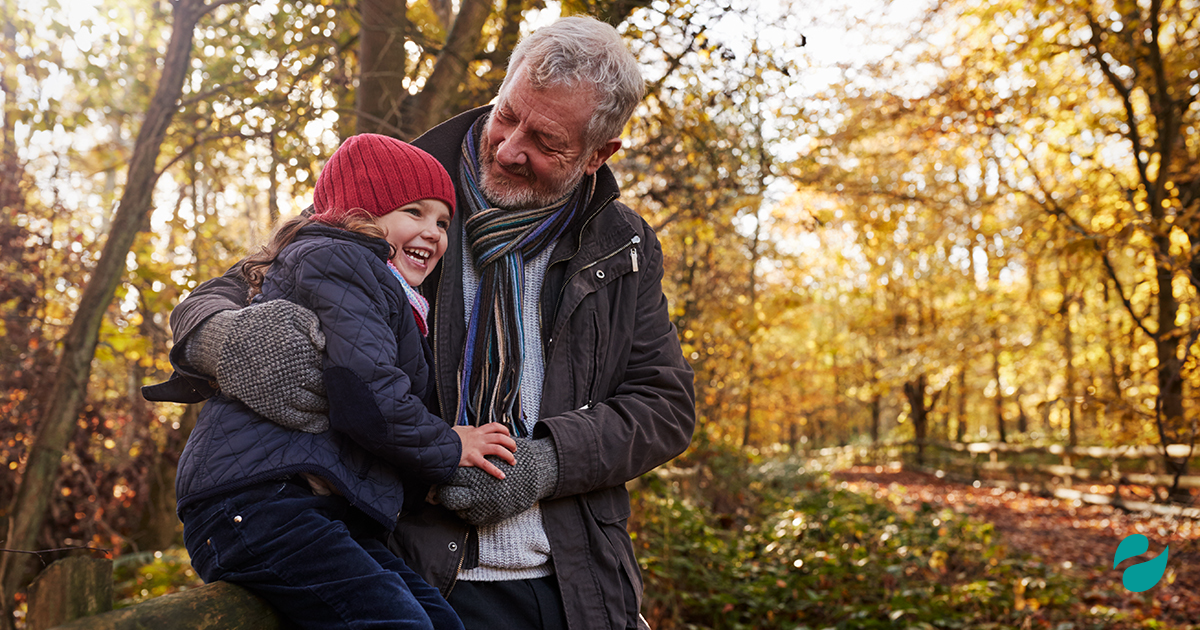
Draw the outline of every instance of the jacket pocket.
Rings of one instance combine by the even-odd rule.
[[[611,582],[606,582],[607,587],[605,595],[615,603],[619,596],[625,617],[624,624],[617,627],[636,627],[643,588],[643,583],[627,528],[631,512],[628,494],[624,486],[617,486],[586,495],[588,507],[599,531],[601,538],[607,545],[606,555],[612,567]]]
[[[185,544],[196,572],[206,583],[222,579],[232,571],[236,572],[256,563],[257,557],[244,536],[244,530],[257,523],[262,515],[272,516],[271,501],[287,488],[287,483],[282,481],[269,481],[252,485],[242,490],[212,498],[190,507],[181,515],[185,528]]]
[[[629,495],[624,486],[616,486],[593,492],[587,495],[587,502],[593,517],[597,522],[609,525],[621,523],[627,521],[631,514]]]
[[[220,542],[220,532],[224,525],[225,514],[222,500],[218,499],[214,502],[206,502],[205,506],[215,504],[214,508],[207,509],[194,507],[188,510],[182,518],[184,522],[184,543],[189,555],[190,561],[198,576],[206,583],[219,580],[224,571],[217,553],[213,546],[212,539],[215,534]]]

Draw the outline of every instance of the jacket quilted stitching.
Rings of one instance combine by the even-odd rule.
[[[403,504],[405,481],[414,488],[448,480],[461,458],[461,442],[445,422],[428,412],[423,399],[433,391],[427,348],[399,282],[385,266],[389,248],[385,241],[313,224],[303,229],[268,271],[259,300],[288,299],[316,312],[326,338],[325,379],[331,402],[331,429],[316,435],[285,429],[261,417],[238,401],[219,395],[205,406],[181,457],[176,485],[179,510],[197,500],[268,479],[309,471],[330,480],[352,503],[391,530]]]
[[[570,630],[619,630],[636,623],[643,584],[626,527],[631,505],[623,483],[680,454],[688,445],[696,422],[691,370],[682,356],[676,332],[669,319],[662,287],[662,250],[648,224],[616,199],[619,187],[609,167],[597,171],[597,191],[586,222],[563,235],[555,247],[543,286],[541,306],[547,372],[536,436],[552,433],[560,462],[557,494],[540,505]],[[412,500],[392,537],[391,546],[428,582],[448,594],[475,538],[469,535],[469,526],[443,507]],[[170,357],[177,371],[168,382],[143,389],[150,400],[198,401],[213,394],[209,381],[186,364],[181,350],[190,333],[216,311],[243,306],[245,289],[234,267],[222,277],[206,281],[170,314],[176,345]],[[461,288],[461,215],[451,221],[447,253],[421,288],[433,304],[431,337],[438,348],[442,406],[455,409],[453,386],[463,338],[463,300]],[[460,144],[467,128],[491,106],[462,113],[412,142],[432,154],[456,179]],[[633,250],[639,267],[634,271]]]

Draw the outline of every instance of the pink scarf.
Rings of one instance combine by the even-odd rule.
[[[409,284],[390,260],[386,264],[399,281],[403,288],[413,311],[419,329],[424,336],[428,335],[427,317],[429,310],[429,302]]]

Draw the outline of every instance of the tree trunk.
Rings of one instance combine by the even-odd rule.
[[[446,43],[438,55],[434,68],[421,90],[412,100],[412,104],[404,110],[407,115],[403,129],[406,137],[414,137],[456,114],[461,107],[456,107],[460,87],[464,85],[470,62],[474,59],[485,24],[491,12],[492,3],[486,0],[462,0],[460,8],[447,37]]]
[[[1185,417],[1182,366],[1179,354],[1182,336],[1176,323],[1180,305],[1173,288],[1176,267],[1185,267],[1191,272],[1190,283],[1200,288],[1200,279],[1194,273],[1200,269],[1194,246],[1200,236],[1200,222],[1196,211],[1200,202],[1200,184],[1188,146],[1188,134],[1181,134],[1195,98],[1179,88],[1195,84],[1184,67],[1167,61],[1177,44],[1166,34],[1184,13],[1182,9],[1158,2],[1131,5],[1130,33],[1144,33],[1137,46],[1124,49],[1113,45],[1122,40],[1110,36],[1090,12],[1087,16],[1092,31],[1087,55],[1121,99],[1127,124],[1121,132],[1130,145],[1130,152],[1145,198],[1127,197],[1135,216],[1145,212],[1155,266],[1157,290],[1157,328],[1152,334],[1139,319],[1129,300],[1122,295],[1127,311],[1156,343],[1157,370],[1156,424],[1168,470],[1186,472],[1187,462],[1172,462],[1166,455],[1166,446],[1174,441],[1195,440]],[[1181,229],[1191,240],[1193,247],[1182,262],[1172,251],[1172,230]],[[1116,63],[1142,68],[1130,78],[1112,70]],[[1148,108],[1142,109],[1130,95],[1140,91],[1146,95]],[[1178,191],[1177,205],[1171,202],[1171,187]],[[1117,282],[1114,270],[1108,263],[1109,275]]]
[[[1104,290],[1104,315],[1103,319],[1105,327],[1105,351],[1108,363],[1108,369],[1110,380],[1108,391],[1111,401],[1106,404],[1105,418],[1107,422],[1111,417],[1110,409],[1118,409],[1118,416],[1119,430],[1123,431],[1126,427],[1124,421],[1125,413],[1121,410],[1123,397],[1121,383],[1124,378],[1125,370],[1119,368],[1115,341],[1120,339],[1123,335],[1114,315],[1119,306],[1112,303],[1111,296],[1111,279],[1106,277],[1102,285]]]
[[[950,420],[952,413],[949,402],[952,387],[948,382],[944,389],[939,391],[937,398],[946,395],[947,404],[943,412],[939,415],[934,423],[933,440],[938,441],[949,439],[950,424]],[[930,405],[932,409],[936,408],[936,397],[934,403]]]
[[[1162,446],[1165,471],[1177,478],[1188,474],[1188,459],[1168,457],[1166,447],[1176,441],[1183,441],[1186,434],[1191,441],[1195,437],[1188,432],[1184,416],[1182,363],[1178,355],[1180,336],[1175,322],[1179,304],[1173,293],[1173,271],[1160,261],[1157,266],[1159,316],[1157,335],[1155,341],[1158,362],[1158,386],[1159,392],[1156,407],[1156,422]],[[1170,490],[1170,500],[1182,502],[1191,502],[1190,491],[1178,487],[1177,482]],[[1169,243],[1163,243],[1161,251],[1168,251]]]
[[[1076,375],[1074,365],[1074,351],[1073,332],[1071,326],[1072,316],[1070,307],[1073,300],[1069,292],[1069,283],[1066,275],[1060,266],[1059,275],[1060,283],[1063,299],[1059,312],[1063,333],[1062,342],[1064,361],[1064,388],[1063,399],[1066,404],[1068,420],[1068,445],[1072,447],[1078,445],[1077,428],[1078,422],[1076,408]]]
[[[278,199],[278,190],[279,186],[277,170],[280,164],[280,158],[275,136],[271,135],[269,139],[271,155],[269,165],[270,170],[268,180],[268,233],[272,232],[279,223],[281,217]]]
[[[1000,342],[998,329],[993,328],[992,332],[993,340],[992,358],[993,376],[996,386],[996,394],[994,400],[994,410],[998,433],[998,438],[1000,442],[1007,442],[1007,429],[1003,413],[1003,409],[1004,401],[1000,370]]]
[[[1023,435],[1028,433],[1029,429],[1028,417],[1021,401],[1021,393],[1019,390],[1015,398],[1018,411],[1017,424],[1018,433]]]
[[[500,14],[501,24],[497,41],[496,49],[487,53],[486,58],[491,66],[483,76],[483,82],[489,92],[494,93],[502,82],[506,72],[508,59],[520,38],[520,32],[526,0],[506,0],[504,9]]]
[[[54,381],[47,391],[37,432],[10,512],[12,516],[6,546],[13,549],[31,550],[43,523],[64,447],[73,433],[79,408],[85,397],[101,321],[126,270],[126,255],[150,210],[153,189],[160,174],[156,170],[156,163],[166,131],[176,111],[189,61],[194,27],[200,18],[214,7],[199,0],[179,0],[174,3],[172,33],[163,64],[162,75],[144,119],[135,144],[125,187],[100,257],[83,292],[77,312],[65,337]],[[9,553],[0,555],[1,601],[6,607],[26,574],[28,555]]]
[[[917,449],[916,460],[918,465],[924,465],[924,454],[926,439],[928,411],[925,400],[926,379],[925,375],[919,375],[916,380],[905,383],[904,388],[905,396],[910,406],[910,415],[914,427],[915,441]]]
[[[360,6],[360,19],[361,27],[359,55],[360,76],[355,107],[357,133],[376,133],[405,138],[402,126],[402,105],[408,94],[404,87],[407,64],[406,39],[409,27],[404,0],[364,0]]]
[[[150,494],[149,503],[140,523],[140,534],[136,541],[141,548],[147,550],[160,550],[182,543],[179,529],[181,524],[176,514],[175,480],[179,458],[190,434],[195,426],[202,403],[186,406],[180,416],[178,429],[168,427],[165,446],[155,459],[150,472],[149,489]]]
[[[1176,320],[1180,304],[1173,293],[1173,271],[1161,261],[1157,266],[1158,306],[1158,327],[1155,342],[1158,363],[1157,380],[1159,395],[1158,408],[1168,432],[1172,433],[1184,427],[1183,382],[1181,375],[1181,362],[1178,356],[1180,341]],[[1170,246],[1167,238],[1163,238],[1159,252],[1168,252]],[[1164,446],[1168,443],[1164,437]]]
[[[878,444],[880,437],[880,431],[882,408],[882,398],[877,392],[873,397],[869,405],[871,426],[870,427],[871,441],[873,445]]]
[[[20,204],[22,194],[20,185],[24,171],[21,167],[14,134],[17,117],[16,96],[14,92],[17,86],[16,68],[6,66],[0,68],[0,95],[3,99],[4,112],[0,112],[0,168],[0,210],[10,217],[14,207]],[[16,44],[14,28],[7,18],[2,22],[1,43],[6,50],[15,51]],[[15,9],[6,2],[3,6],[5,18]]]
[[[966,385],[966,374],[967,368],[965,364],[958,374],[958,392],[959,394],[957,412],[957,423],[955,439],[961,443],[966,440],[967,428],[967,411],[968,391]]]
[[[162,550],[177,542],[178,521],[174,485],[179,450],[172,448],[169,436],[162,449],[153,444],[156,421],[150,405],[141,395],[141,388],[147,378],[146,370],[134,360],[130,368],[130,384],[129,393],[132,422],[126,424],[125,433],[133,436],[132,428],[142,431],[145,439],[154,447],[147,466],[148,490],[145,505],[138,521],[138,527],[132,538],[138,550]],[[150,340],[152,356],[165,356],[167,352],[167,333],[154,322],[154,314],[143,298],[140,304],[142,319],[139,330],[142,336]]]
[[[834,351],[831,358],[831,367],[833,374],[833,395],[831,399],[833,402],[833,428],[829,433],[830,442],[837,439],[838,434],[845,425],[843,414],[843,395],[844,389],[842,383],[842,372],[839,366],[837,353]]]

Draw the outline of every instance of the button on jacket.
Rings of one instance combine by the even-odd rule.
[[[655,234],[641,217],[615,199],[620,190],[610,169],[604,165],[597,173],[596,192],[583,217],[555,245],[545,277],[540,302],[545,377],[535,438],[551,434],[557,450],[560,472],[555,494],[539,504],[570,628],[635,628],[642,590],[641,577],[626,526],[631,507],[624,483],[678,456],[688,446],[695,424],[693,373],[683,357],[662,289],[662,252]],[[431,337],[440,410],[457,410],[456,375],[465,337],[462,279],[462,214],[451,220],[447,253],[421,289],[433,302]],[[475,560],[475,540],[469,527],[441,507],[428,506],[403,516],[393,536],[394,548],[434,585],[446,592],[452,589],[458,568]],[[412,142],[438,159],[457,182],[461,142],[471,124],[490,109],[481,107],[445,122]],[[459,207],[467,207],[460,194]]]
[[[616,199],[619,189],[610,168],[599,168],[595,194],[584,215],[555,245],[542,289],[540,307],[545,369],[540,418],[533,437],[553,436],[560,465],[555,495],[541,502],[542,519],[569,625],[572,630],[636,628],[643,584],[626,527],[631,508],[625,483],[681,454],[689,444],[695,423],[693,372],[684,359],[661,286],[663,271],[662,251],[656,236],[643,219]],[[477,561],[477,545],[470,526],[443,507],[418,503],[400,517],[390,546],[443,595],[453,589],[458,570]],[[461,259],[463,213],[456,213],[450,226],[447,252],[420,289],[432,301],[431,332],[438,410],[457,409],[456,375],[465,338]],[[194,402],[212,394],[211,384],[182,361],[182,343],[195,327],[217,311],[242,306],[245,293],[235,271],[203,284],[173,311],[171,322],[176,341],[171,357],[177,371],[170,381],[146,390],[158,399]],[[438,159],[457,182],[461,142],[473,122],[491,110],[488,106],[466,112],[438,126],[412,142]],[[458,207],[467,207],[460,190]]]

